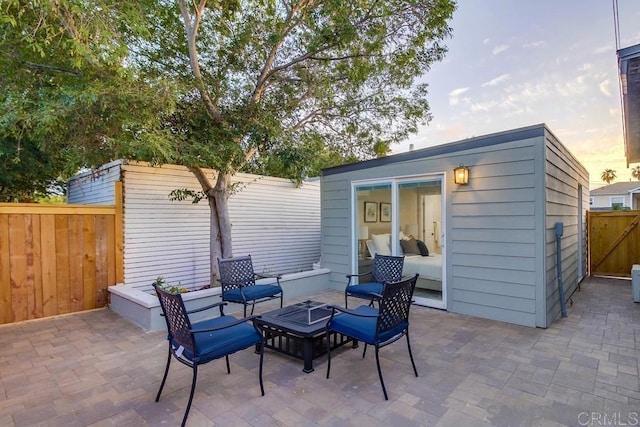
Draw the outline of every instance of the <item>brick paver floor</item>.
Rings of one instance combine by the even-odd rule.
[[[231,374],[227,375],[224,360],[215,361],[201,367],[194,402],[188,422],[190,426],[230,425],[361,426],[475,426],[480,425],[517,426],[640,425],[640,304],[632,303],[630,281],[589,278],[574,296],[566,319],[558,319],[547,329],[528,328],[421,307],[412,308],[410,333],[419,376],[414,378],[404,341],[381,349],[382,366],[390,400],[385,401],[378,381],[373,350],[362,360],[360,351],[346,346],[335,353],[330,380],[326,378],[326,356],[315,360],[315,373],[303,374],[301,361],[266,351],[264,369],[266,396],[260,397],[257,375],[259,357],[250,349],[231,356]],[[163,373],[167,347],[165,332],[146,332],[106,309],[0,327],[0,426],[174,426],[180,423],[189,393],[191,369],[174,362],[160,403],[153,402]],[[318,300],[341,303],[344,295],[338,291],[312,296]],[[270,309],[264,303],[257,311]]]

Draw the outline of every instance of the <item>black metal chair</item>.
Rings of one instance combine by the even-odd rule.
[[[400,280],[402,275],[404,260],[404,256],[390,256],[375,254],[372,271],[358,274],[351,274],[347,275],[348,281],[345,291],[345,307],[348,307],[347,299],[349,296],[366,299],[370,299],[371,305],[382,293],[383,283],[388,282],[394,282]],[[361,278],[370,274],[371,278],[369,282],[354,284],[353,281],[354,277]]]
[[[158,403],[167,378],[172,357],[174,357],[181,363],[192,368],[193,374],[190,395],[181,426],[185,425],[193,399],[197,378],[198,366],[223,357],[226,359],[227,372],[230,373],[229,354],[260,344],[259,381],[262,395],[264,396],[264,390],[262,377],[263,357],[263,338],[259,328],[247,322],[253,318],[238,319],[233,316],[224,314],[223,307],[227,303],[221,302],[190,311],[186,310],[181,294],[175,294],[165,291],[154,282],[154,287],[160,303],[167,325],[168,333],[169,349],[165,372],[156,399]],[[215,308],[219,306],[219,317],[209,319],[191,323],[189,314]]]
[[[255,304],[280,297],[280,307],[282,307],[283,299],[283,291],[280,285],[281,276],[273,276],[259,275],[254,272],[251,256],[244,256],[225,259],[218,258],[219,271],[222,288],[222,300],[242,304],[244,305],[244,316],[246,317],[247,305],[252,304],[251,315],[254,312]],[[275,279],[275,283],[269,284],[256,284],[256,279]]]
[[[375,346],[375,353],[378,373],[385,400],[389,400],[382,374],[379,357],[379,349],[396,341],[406,335],[409,354],[415,375],[418,376],[411,349],[409,337],[409,312],[418,275],[395,282],[384,282],[382,293],[379,297],[379,308],[363,305],[353,310],[332,306],[332,313],[326,327],[327,344],[330,344],[329,334],[335,332],[348,336],[354,339],[365,343],[362,357],[365,357],[368,344]],[[327,375],[329,379],[331,363],[331,346],[327,345]]]

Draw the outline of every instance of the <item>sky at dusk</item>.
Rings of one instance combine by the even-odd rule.
[[[541,123],[545,123],[554,134],[588,170],[592,189],[606,184],[599,177],[606,168],[617,170],[617,182],[631,180],[631,170],[627,168],[624,151],[621,104],[612,0],[459,0],[457,9],[450,24],[453,29],[453,37],[445,42],[449,49],[444,61],[435,63],[424,79],[429,83],[429,100],[433,120],[415,135],[393,149],[394,153],[407,151],[410,143],[417,149]],[[620,49],[640,43],[640,0],[618,0],[620,36]]]

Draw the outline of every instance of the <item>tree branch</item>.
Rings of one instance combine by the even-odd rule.
[[[193,1],[195,15],[192,19],[186,0],[179,0],[179,4],[186,32],[190,63],[193,75],[196,80],[199,92],[204,103],[208,114],[215,124],[220,125],[226,123],[220,112],[214,104],[206,88],[200,67],[199,60],[199,56],[196,43],[198,30],[201,22],[202,16],[207,0],[201,0],[197,6]]]

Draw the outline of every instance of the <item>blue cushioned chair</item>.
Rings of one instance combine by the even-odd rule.
[[[393,282],[401,280],[404,261],[404,257],[400,256],[388,256],[376,254],[374,260],[372,271],[358,274],[353,274],[347,275],[348,281],[345,291],[345,307],[348,307],[347,299],[349,296],[371,300],[371,305],[382,293],[383,282]],[[361,278],[370,274],[371,276],[370,282],[359,284],[353,284],[354,277]]]
[[[238,319],[233,316],[224,314],[223,307],[227,303],[221,302],[195,310],[187,311],[184,305],[181,294],[168,293],[155,283],[154,287],[160,303],[167,325],[168,332],[169,350],[165,371],[156,399],[158,403],[167,378],[172,357],[176,358],[179,362],[192,368],[193,374],[190,394],[187,406],[181,425],[185,425],[193,399],[196,383],[198,366],[219,358],[225,357],[228,373],[230,373],[229,354],[260,344],[259,381],[262,395],[264,396],[264,390],[262,377],[263,355],[263,341],[261,332],[255,326],[247,322],[253,318]],[[189,318],[189,314],[215,308],[219,307],[219,317],[192,323]]]
[[[382,292],[379,296],[379,308],[363,305],[353,310],[332,306],[332,314],[327,323],[326,331],[327,339],[329,345],[329,333],[336,332],[365,343],[363,354],[364,359],[368,344],[375,346],[377,368],[385,399],[388,401],[388,397],[382,374],[379,357],[379,349],[406,336],[409,354],[416,378],[418,375],[412,354],[409,337],[409,312],[418,275],[395,282],[387,282],[382,285]],[[327,365],[327,378],[329,378],[331,363],[331,347],[327,345],[328,360]]]
[[[255,274],[254,271],[251,256],[245,256],[223,259],[218,258],[219,271],[222,288],[222,300],[242,304],[244,305],[244,315],[246,318],[247,305],[252,305],[251,314],[253,314],[256,302],[257,303],[280,297],[280,307],[282,307],[283,299],[283,293],[280,283],[280,276],[268,276]],[[275,279],[275,283],[269,284],[256,284],[256,279],[266,278]]]

